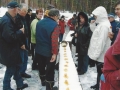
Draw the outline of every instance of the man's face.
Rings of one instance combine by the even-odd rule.
[[[54,19],[57,23],[59,19],[59,16],[54,16]]]
[[[115,11],[116,15],[120,18],[120,4],[115,7]]]
[[[108,17],[108,18],[110,22],[114,21],[114,18],[112,17]]]
[[[17,6],[15,9],[14,7],[15,12],[16,16],[19,10]]]
[[[27,13],[27,8],[23,7],[22,9],[19,9],[19,12],[21,16],[25,17]]]

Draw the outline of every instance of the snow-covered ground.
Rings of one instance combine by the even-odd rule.
[[[0,10],[0,17],[1,17],[6,13],[7,9],[8,8],[1,7]]]

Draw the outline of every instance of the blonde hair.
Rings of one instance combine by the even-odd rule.
[[[49,11],[49,10],[46,10],[44,14],[46,16],[50,16],[48,15]]]

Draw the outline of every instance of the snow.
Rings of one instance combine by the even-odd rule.
[[[29,87],[23,90],[45,90],[46,87],[41,86],[41,79],[40,81],[38,74],[40,73],[36,70],[32,70],[31,68],[32,60],[30,55],[28,59],[27,71],[25,71],[33,77],[28,79],[24,78],[24,83],[28,83]],[[89,86],[96,84],[96,79],[97,75],[96,71],[96,67],[91,67],[93,68],[88,67],[88,69],[87,73],[86,73],[83,75],[79,75],[79,80],[83,89],[84,90],[94,90],[89,88],[91,87]],[[6,67],[0,64],[0,90],[2,90],[2,88],[3,84],[2,84],[5,71],[6,68],[4,68]],[[72,46],[72,56],[75,63],[77,64],[77,57],[75,57],[75,48],[76,47]],[[59,71],[55,70],[55,82],[54,86],[58,86],[58,72]],[[72,17],[73,13],[70,13],[66,12],[68,13],[61,13],[61,15],[65,15],[67,19]],[[14,89],[16,89],[16,85],[14,80],[13,79],[12,77],[11,82],[11,87]],[[66,27],[66,31],[63,38],[64,40],[66,36],[69,30],[68,31],[68,27]],[[0,15],[3,15],[4,11],[3,13],[3,9],[2,12],[0,7]],[[59,54],[57,60],[58,62],[59,60]],[[5,8],[4,12],[6,10]]]
[[[66,11],[62,12],[61,10],[60,15],[60,16],[64,15],[65,16],[65,20],[68,21],[73,15],[73,13],[68,12],[70,11]]]
[[[0,10],[0,17],[1,17],[6,13],[7,9],[8,8],[1,7]]]

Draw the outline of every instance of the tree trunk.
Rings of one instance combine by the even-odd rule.
[[[53,0],[50,0],[50,5],[52,1]]]

